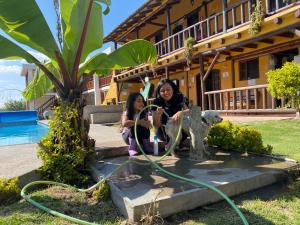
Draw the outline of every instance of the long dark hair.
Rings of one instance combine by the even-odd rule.
[[[164,79],[160,80],[154,92],[154,98],[159,99],[161,99],[160,92],[161,87],[166,84],[168,84],[172,87],[173,91],[173,94],[172,98],[177,95],[180,94],[179,88],[178,87],[172,80],[168,79]]]
[[[126,104],[126,108],[127,116],[129,120],[133,120],[134,118],[135,111],[134,110],[134,103],[139,96],[142,97],[144,105],[144,107],[147,105],[146,102],[143,97],[139,92],[132,92],[134,93],[130,93],[127,99]],[[146,112],[144,110],[141,114],[140,118],[144,118],[146,116]]]

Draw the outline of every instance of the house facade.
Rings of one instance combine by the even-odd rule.
[[[105,37],[104,42],[114,42],[116,46],[135,39],[145,39],[153,43],[157,49],[158,59],[155,65],[144,64],[137,67],[119,71],[114,71],[105,104],[113,102],[120,103],[126,100],[128,94],[133,91],[139,91],[143,86],[141,80],[148,77],[155,86],[161,78],[169,78],[178,84],[179,88],[190,100],[193,105],[198,105],[205,109],[218,110],[225,113],[294,113],[293,100],[285,98],[275,100],[267,91],[267,79],[266,72],[272,69],[280,68],[285,62],[294,60],[300,63],[300,0],[261,0],[264,17],[256,35],[251,34],[251,21],[251,15],[259,15],[256,10],[257,0],[149,0],[109,34]],[[191,65],[187,65],[186,49],[183,44],[189,39],[195,41],[190,55]]]

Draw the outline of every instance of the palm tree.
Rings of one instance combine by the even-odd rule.
[[[82,115],[83,107],[81,97],[82,91],[89,76],[95,74],[102,75],[106,74],[111,70],[123,69],[145,63],[154,63],[156,56],[156,51],[154,46],[150,43],[144,40],[135,40],[124,45],[120,48],[109,55],[102,53],[95,54],[91,57],[92,52],[102,47],[103,39],[102,14],[102,6],[106,7],[103,14],[109,13],[110,0],[59,0],[61,43],[57,43],[51,32],[43,15],[35,0],[0,0],[0,27],[10,38],[5,37],[0,35],[0,59],[10,59],[23,58],[29,63],[34,63],[38,68],[34,78],[23,94],[26,99],[31,99],[41,97],[49,90],[54,88],[60,97],[60,105],[71,107],[78,111],[75,121],[70,125],[73,131],[78,130],[78,135],[81,140],[80,145],[88,151],[92,142],[88,136],[88,124],[83,121]],[[46,62],[41,62],[28,52],[22,48],[20,44],[27,46],[49,57]],[[52,145],[60,143],[59,136],[59,131],[55,130],[55,126],[50,127],[50,131],[52,128]],[[65,145],[64,150],[69,151],[77,146]],[[68,140],[72,143],[72,137],[67,134],[62,142]],[[42,143],[41,147],[45,152],[49,152],[49,146],[47,147]],[[64,119],[60,119],[62,124]]]

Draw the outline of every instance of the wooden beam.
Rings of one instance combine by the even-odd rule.
[[[232,49],[231,50],[231,51],[238,52],[243,52],[244,51],[243,48],[234,48]]]
[[[277,36],[288,38],[293,38],[294,36],[294,34],[290,32],[287,32],[279,34]]]
[[[264,39],[258,41],[260,42],[270,44],[274,44],[274,40],[272,39],[266,38],[268,39]]]
[[[282,19],[278,17],[278,18],[273,19],[274,24],[277,24],[278,25],[282,23]]]
[[[258,45],[254,43],[250,43],[246,45],[243,46],[245,47],[255,49],[259,46]]]
[[[165,27],[165,24],[163,24],[155,22],[150,21],[146,23],[157,26]]]
[[[203,56],[201,53],[199,56],[199,69],[200,77],[201,93],[201,109],[203,112],[206,108],[205,97],[205,82],[203,78],[204,78],[204,67]]]
[[[166,65],[165,70],[165,75],[166,79],[169,79],[169,69]]]
[[[210,73],[218,59],[220,55],[220,51],[219,53],[218,51],[214,58],[207,71],[206,72],[206,73],[203,79],[205,81],[208,77]]]

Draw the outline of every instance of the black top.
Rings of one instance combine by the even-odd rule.
[[[153,104],[163,108],[167,114],[171,117],[179,111],[180,111],[184,108],[184,104],[186,106],[188,106],[188,99],[181,93],[177,93],[179,94],[176,94],[167,102],[161,98],[156,98],[153,102]],[[162,114],[161,119],[161,123],[166,125],[168,118],[165,114]]]

